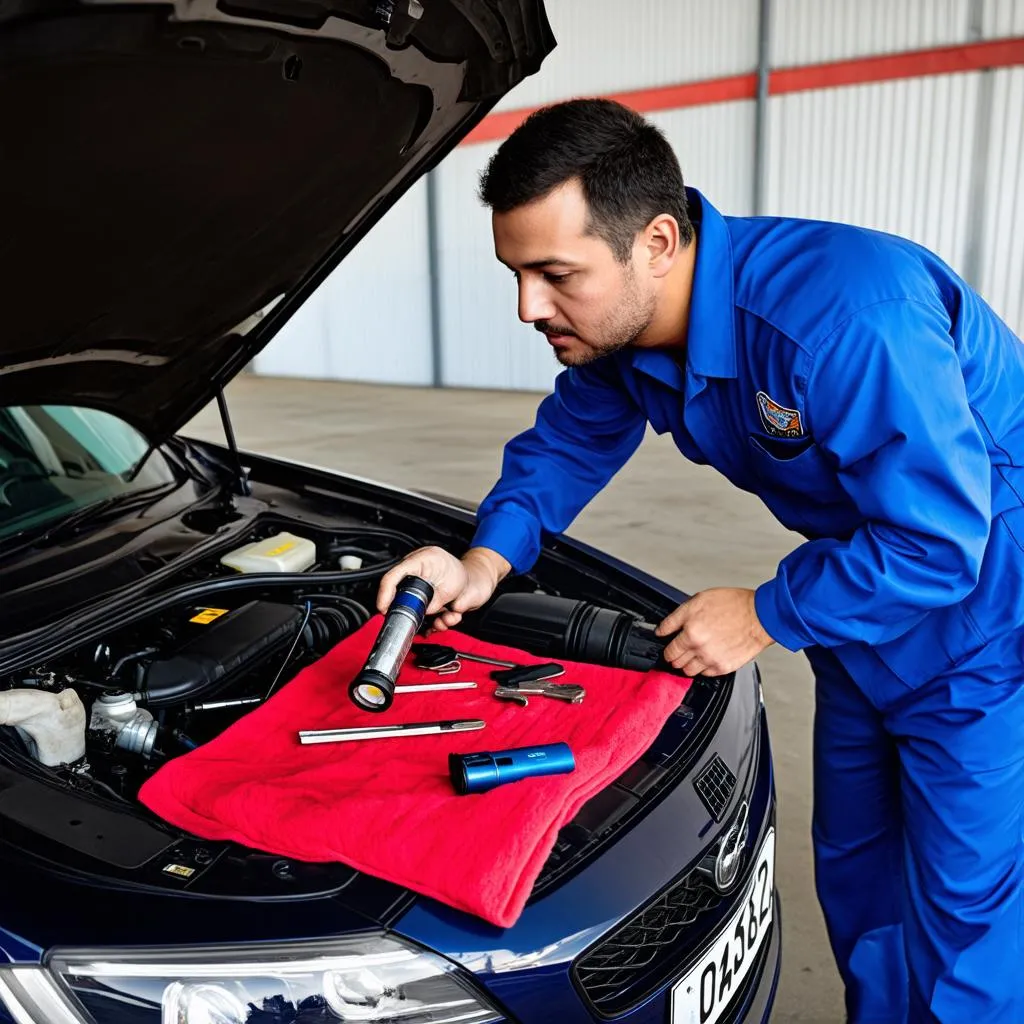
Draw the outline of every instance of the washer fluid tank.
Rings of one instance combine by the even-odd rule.
[[[220,563],[243,573],[291,573],[304,572],[316,562],[316,546],[313,541],[287,532],[280,532],[263,540],[242,547],[223,555]]]

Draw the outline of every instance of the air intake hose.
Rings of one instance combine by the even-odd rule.
[[[486,606],[472,623],[471,632],[485,641],[513,646],[545,658],[570,660],[643,671],[656,667],[663,670],[675,671],[663,661],[663,651],[671,637],[656,637],[654,624],[643,622],[626,613],[575,600],[548,595],[511,593],[502,595]]]

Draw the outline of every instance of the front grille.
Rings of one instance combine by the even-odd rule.
[[[680,708],[668,721],[657,739],[641,760],[633,764],[609,787],[584,804],[573,820],[560,831],[557,841],[531,893],[530,902],[534,902],[599,855],[606,844],[650,810],[690,772],[721,723],[732,694],[732,680],[702,680],[693,684]],[[686,723],[686,728],[680,730],[680,723]]]
[[[586,998],[602,1016],[611,1017],[627,1012],[678,971],[681,952],[681,933],[693,925],[702,914],[717,907],[723,898],[695,869],[685,875],[655,901],[579,960],[575,967],[576,981]]]
[[[694,780],[694,786],[703,803],[716,822],[721,821],[736,784],[736,777],[719,755],[717,753]]]

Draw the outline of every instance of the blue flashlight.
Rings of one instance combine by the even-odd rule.
[[[482,793],[502,785],[531,777],[570,773],[575,770],[575,759],[569,746],[565,742],[492,751],[461,754],[449,754],[449,772],[453,786],[459,795]]]

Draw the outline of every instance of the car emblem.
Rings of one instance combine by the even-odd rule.
[[[738,880],[744,852],[749,835],[749,810],[748,805],[745,801],[741,806],[733,822],[717,845],[717,851],[708,855],[700,867],[700,872],[711,881],[720,893],[725,894],[730,891]]]

